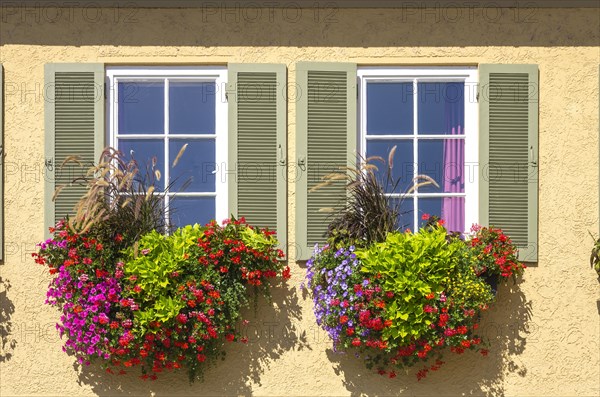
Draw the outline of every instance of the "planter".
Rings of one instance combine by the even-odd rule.
[[[494,274],[489,274],[488,272],[484,272],[480,277],[484,280],[484,282],[490,286],[495,297],[497,294],[498,280],[499,276]]]

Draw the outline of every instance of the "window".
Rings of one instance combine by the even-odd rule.
[[[157,191],[166,191],[164,205],[171,213],[166,214],[168,223],[174,226],[197,223],[204,224],[213,219],[225,219],[228,215],[227,184],[220,171],[224,169],[227,161],[227,105],[225,97],[226,68],[180,67],[161,68],[155,67],[136,68],[115,67],[106,69],[109,81],[108,137],[107,142],[125,154],[126,159],[133,158],[137,161],[142,174],[150,174],[157,169],[161,176],[155,187]],[[185,151],[175,164],[175,160],[185,145]]]
[[[392,179],[400,181],[396,188],[388,185],[386,192],[390,197],[399,198],[408,191],[417,175],[426,175],[434,179],[440,187],[429,185],[418,187],[412,192],[407,194],[401,204],[400,226],[415,230],[424,223],[422,214],[436,215],[444,219],[449,230],[463,232],[477,221],[478,201],[477,197],[478,161],[477,127],[476,68],[362,68],[358,69],[359,85],[359,142],[360,152],[363,157],[380,156],[387,161],[390,150],[396,145],[392,171]],[[378,176],[385,177],[385,167],[379,167]]]

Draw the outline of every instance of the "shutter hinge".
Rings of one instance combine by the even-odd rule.
[[[225,96],[227,102],[228,100],[228,92],[225,92]]]
[[[51,158],[45,160],[45,166],[49,171],[53,171],[54,168],[53,163],[53,159]]]
[[[108,84],[105,81],[104,86],[104,99],[108,98],[107,97]]]
[[[479,102],[479,92],[477,92],[476,97],[476,102]]]

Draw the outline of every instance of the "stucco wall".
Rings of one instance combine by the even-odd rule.
[[[191,10],[11,8],[3,7],[0,17],[0,61],[5,68],[4,168],[5,260],[0,265],[1,279],[11,283],[1,307],[9,316],[0,327],[9,328],[0,357],[0,395],[198,395],[231,394],[282,395],[433,395],[600,396],[600,286],[587,261],[592,243],[587,231],[598,232],[598,95],[600,52],[600,14],[597,9],[544,9],[522,10],[473,9],[401,10],[261,9],[195,9]],[[357,359],[333,353],[327,336],[316,328],[310,300],[299,290],[305,268],[291,261],[293,273],[288,290],[275,292],[275,307],[263,305],[254,319],[249,345],[229,345],[229,357],[206,371],[206,381],[189,386],[184,374],[166,374],[155,382],[143,382],[134,375],[116,377],[86,369],[81,375],[73,369],[73,359],[61,351],[62,344],[53,326],[59,314],[43,304],[49,278],[44,268],[33,263],[29,255],[43,236],[43,173],[44,121],[43,76],[45,62],[103,62],[113,64],[225,64],[229,62],[268,62],[287,63],[290,87],[293,83],[297,61],[348,61],[366,65],[476,65],[480,63],[536,63],[540,71],[540,143],[539,264],[527,270],[520,289],[500,288],[499,303],[487,316],[483,330],[494,342],[488,358],[473,354],[447,355],[445,367],[418,383],[412,371],[393,380],[368,372]],[[288,159],[295,159],[295,106],[291,100],[288,109]],[[294,184],[289,184],[289,239],[294,243]]]

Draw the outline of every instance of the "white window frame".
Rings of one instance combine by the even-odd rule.
[[[108,103],[107,121],[108,131],[107,141],[113,148],[118,148],[118,141],[119,137],[131,139],[164,139],[164,147],[165,169],[161,170],[165,181],[169,181],[169,155],[169,81],[215,82],[216,89],[215,120],[215,134],[178,134],[172,135],[178,139],[215,139],[215,192],[168,192],[165,196],[165,207],[169,209],[169,201],[175,197],[215,197],[215,220],[219,221],[229,217],[228,200],[228,188],[226,178],[218,178],[225,171],[228,158],[228,119],[226,91],[227,77],[227,68],[216,66],[181,66],[157,67],[114,66],[106,68],[108,91],[107,99]],[[165,109],[164,134],[128,134],[118,135],[118,86],[119,82],[161,81],[165,82],[165,94],[164,103]],[[166,224],[170,224],[169,214],[165,213]]]
[[[465,198],[465,228],[464,233],[469,233],[471,225],[478,222],[479,200],[478,166],[479,142],[479,132],[477,94],[478,72],[476,67],[399,67],[359,67],[357,72],[359,91],[359,101],[358,122],[359,128],[358,141],[359,152],[364,159],[366,152],[367,140],[386,139],[398,139],[399,135],[366,135],[366,107],[367,103],[366,88],[368,82],[413,82],[414,117],[413,134],[400,136],[400,139],[406,139],[415,142],[419,139],[453,139],[451,135],[415,135],[418,130],[417,104],[418,100],[417,82],[465,82],[464,97],[464,114],[465,167],[464,174],[465,184],[464,193],[417,193],[417,197],[443,197],[456,196]],[[413,145],[414,165],[414,177],[418,172],[418,145]],[[418,226],[420,221],[418,211],[413,211],[413,225]],[[400,193],[388,195],[394,197],[400,197]],[[415,194],[410,194],[405,197],[414,198]]]

